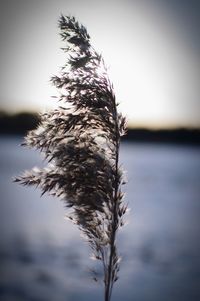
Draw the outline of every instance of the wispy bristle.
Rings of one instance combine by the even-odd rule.
[[[123,216],[128,208],[122,203],[123,194],[120,187],[123,182],[121,171],[118,166],[119,156],[120,137],[126,133],[126,122],[124,117],[118,113],[113,87],[107,75],[107,71],[102,57],[91,47],[90,38],[85,27],[79,24],[74,17],[67,17],[61,16],[59,22],[62,40],[66,42],[64,51],[68,53],[67,63],[61,70],[60,74],[52,77],[51,82],[60,92],[59,103],[58,107],[41,115],[41,122],[37,129],[30,131],[25,139],[24,145],[35,148],[44,153],[47,161],[47,167],[42,169],[33,169],[14,180],[24,185],[36,185],[42,190],[42,194],[49,193],[63,199],[67,207],[72,207],[72,212],[69,219],[76,224],[87,239],[92,250],[93,258],[102,261],[104,270],[105,296],[105,301],[110,301],[113,284],[118,278],[119,264],[119,259],[115,242],[117,229],[123,224]]]

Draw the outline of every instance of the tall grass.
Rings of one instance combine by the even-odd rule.
[[[122,202],[123,196],[121,185],[123,184],[122,173],[119,166],[119,158],[120,138],[125,132],[125,118],[117,112],[117,106],[113,86],[108,77],[106,67],[102,56],[94,50],[90,42],[90,37],[85,27],[77,22],[74,17],[68,17],[60,16],[59,25],[62,39],[65,43],[63,50],[66,54],[67,59],[66,64],[61,70],[59,75],[52,77],[51,82],[55,85],[59,92],[57,107],[41,115],[40,125],[34,130],[30,131],[25,138],[24,145],[38,149],[45,154],[47,165],[44,169],[35,168],[26,172],[14,180],[25,185],[34,185],[40,188],[43,194],[47,192],[55,196],[63,199],[67,207],[71,207],[69,218],[73,223],[77,225],[86,238],[92,250],[94,258],[102,262],[105,301],[110,301],[113,285],[118,278],[119,266],[119,258],[116,245],[116,236],[118,228],[123,225],[123,216],[126,211],[126,205]]]

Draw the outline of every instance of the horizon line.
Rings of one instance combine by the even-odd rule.
[[[128,120],[127,123],[127,128],[131,130],[134,129],[145,129],[154,131],[159,130],[176,130],[180,129],[191,130],[200,130],[200,124],[191,124],[171,123],[171,124],[166,122],[160,123],[155,123],[157,122],[151,123],[135,122],[132,120]],[[8,110],[1,108],[0,109],[0,117],[5,114],[5,115],[9,116],[13,116],[23,114],[38,115],[42,112],[41,111],[32,109],[26,109],[26,108],[18,110],[19,109],[13,110]]]

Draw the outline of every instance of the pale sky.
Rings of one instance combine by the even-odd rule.
[[[64,45],[60,38],[57,23],[60,14],[73,15],[86,26],[96,50],[102,53],[108,66],[111,80],[114,84],[117,99],[120,104],[120,109],[127,117],[130,123],[135,126],[160,127],[189,126],[200,126],[200,31],[200,1],[194,0],[110,0],[54,0],[1,0],[0,15],[0,109],[12,111],[29,110],[43,111],[55,101],[50,97],[56,94],[55,88],[50,85],[49,80],[52,75],[58,73],[59,69],[65,62],[65,56],[60,49]]]

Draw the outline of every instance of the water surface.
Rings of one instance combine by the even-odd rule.
[[[196,301],[200,300],[200,244],[199,240],[200,220],[200,147],[180,146],[164,144],[132,143],[122,143],[121,152],[121,161],[127,174],[128,183],[124,187],[127,201],[131,210],[127,218],[128,223],[119,233],[118,245],[122,259],[119,281],[115,284],[112,301],[160,301]],[[81,240],[80,235],[76,227],[63,218],[67,212],[63,203],[49,196],[40,197],[40,191],[29,187],[25,188],[13,183],[11,177],[18,174],[23,170],[41,164],[40,156],[37,152],[20,147],[21,138],[11,137],[0,137],[0,232],[1,236],[0,249],[0,300],[5,301],[83,301],[102,300],[103,285],[92,283],[90,270],[95,264],[88,257],[89,250],[86,244]]]

